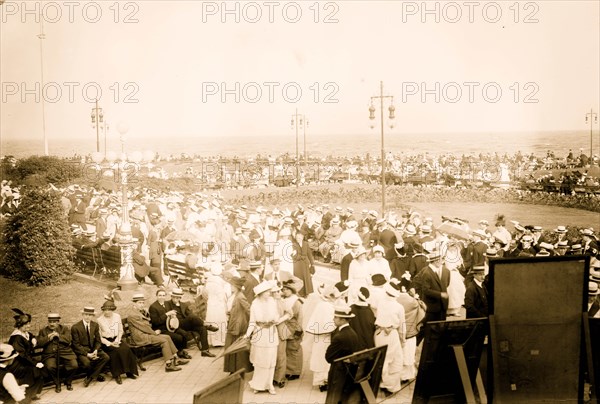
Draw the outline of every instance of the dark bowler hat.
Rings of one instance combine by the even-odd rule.
[[[387,282],[383,274],[376,274],[372,275],[371,279],[373,286],[381,286],[385,284]]]

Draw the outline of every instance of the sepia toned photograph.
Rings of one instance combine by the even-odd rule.
[[[459,403],[596,403],[600,402],[600,5],[597,0],[425,1],[381,0],[302,1],[101,0],[0,0],[0,381],[0,403]]]

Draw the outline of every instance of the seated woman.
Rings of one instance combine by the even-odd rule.
[[[25,391],[26,397],[33,400],[38,399],[42,389],[46,371],[42,362],[33,358],[34,350],[37,344],[36,338],[29,331],[31,327],[31,315],[25,313],[15,308],[11,310],[17,314],[13,317],[15,320],[15,328],[9,339],[9,343],[18,355],[9,367],[10,372],[13,374],[20,385],[28,384],[28,386]]]
[[[97,320],[100,328],[100,333],[102,348],[110,357],[110,370],[113,377],[118,384],[122,384],[121,374],[125,373],[128,378],[136,379],[138,375],[137,359],[127,342],[122,340],[123,334],[123,326],[121,318],[119,314],[115,313],[116,307],[112,300],[108,300],[101,306],[102,314]]]

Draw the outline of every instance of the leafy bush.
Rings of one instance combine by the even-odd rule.
[[[70,230],[61,203],[60,194],[33,188],[26,190],[22,197],[22,201],[16,214],[7,218],[2,227],[2,251],[0,255],[0,274],[12,279],[37,286],[63,283],[69,279],[75,268],[71,259],[74,253],[71,243]]]
[[[1,170],[3,179],[13,180],[15,185],[22,184],[37,186],[44,186],[51,182],[57,186],[62,186],[67,185],[81,177],[81,169],[79,163],[52,156],[32,156],[27,158],[16,161],[13,166],[10,159],[5,159],[2,163]]]

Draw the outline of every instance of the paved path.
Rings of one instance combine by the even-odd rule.
[[[40,403],[118,403],[192,404],[195,393],[229,375],[223,371],[223,359],[215,360],[201,356],[197,348],[193,347],[189,351],[194,358],[178,372],[165,373],[162,358],[144,363],[148,370],[141,372],[138,380],[123,379],[123,385],[117,385],[108,374],[105,382],[93,382],[88,388],[84,388],[82,379],[73,383],[74,391],[68,391],[63,388],[62,392],[57,394],[52,387],[43,391]],[[312,387],[312,374],[308,365],[309,351],[305,348],[310,342],[306,337],[304,341],[304,369],[300,379],[289,382],[284,389],[276,388],[277,394],[260,393],[256,394],[246,385],[244,393],[244,403],[325,403],[326,394]],[[314,278],[315,284],[336,282],[340,279],[338,270],[317,266]],[[413,383],[397,394],[387,399],[382,396],[378,397],[378,402],[393,403],[407,403],[411,401]],[[222,348],[213,348],[212,351],[217,354],[222,352]],[[251,373],[245,379],[250,380]]]

